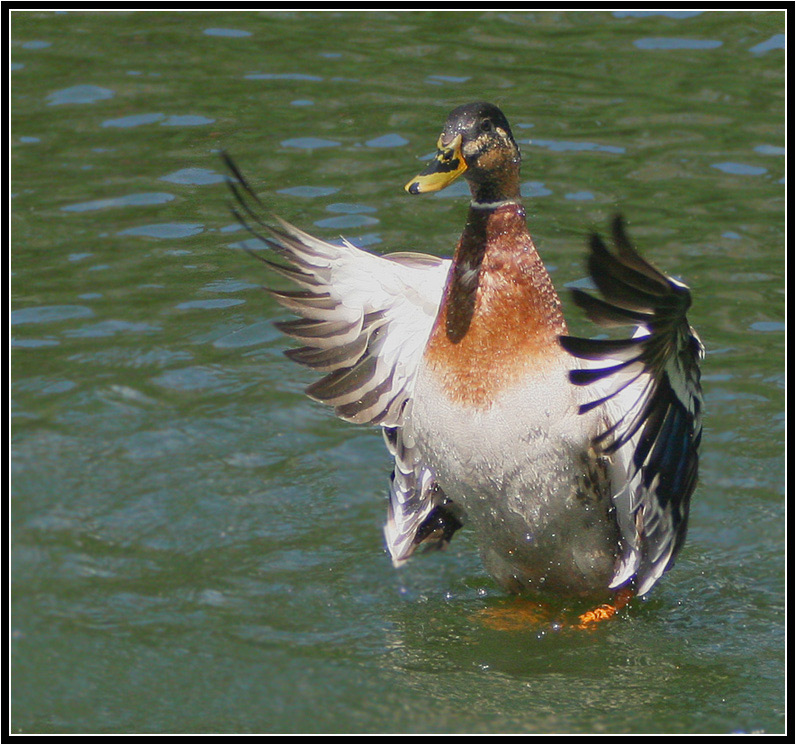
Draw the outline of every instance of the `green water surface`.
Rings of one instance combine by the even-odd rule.
[[[785,577],[784,435],[785,421],[785,15],[781,12],[458,12],[16,12],[11,15],[11,731],[26,733],[632,733],[783,732],[785,727],[784,595]],[[390,462],[377,431],[341,422],[301,393],[314,376],[281,355],[288,343],[270,323],[287,316],[259,287],[269,278],[238,246],[247,238],[231,216],[218,150],[233,153],[270,209],[326,240],[344,236],[375,251],[416,250],[449,256],[463,224],[467,200],[462,189],[413,198],[401,188],[433,150],[445,116],[453,106],[481,98],[501,105],[522,148],[528,223],[557,287],[584,277],[585,236],[621,209],[644,254],[693,289],[692,320],[708,349],[703,376],[706,405],[700,484],[694,497],[689,538],[676,566],[642,602],[590,634],[543,625],[503,632],[485,625],[482,614],[508,601],[481,566],[472,538],[462,530],[448,550],[394,570],[383,550],[381,534]],[[574,331],[589,331],[565,297]]]

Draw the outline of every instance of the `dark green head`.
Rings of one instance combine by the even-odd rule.
[[[486,102],[475,102],[456,107],[448,116],[437,144],[438,150],[434,158],[426,169],[406,185],[406,190],[413,194],[439,190],[446,187],[462,174],[468,180],[474,200],[481,202],[497,201],[519,197],[519,173],[521,157],[506,117],[498,107]]]

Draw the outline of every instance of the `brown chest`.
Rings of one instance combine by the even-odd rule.
[[[561,351],[557,337],[566,331],[559,299],[545,268],[522,221],[519,226],[513,215],[506,217],[490,215],[483,226],[469,222],[458,247],[440,311],[431,334],[424,358],[425,364],[449,397],[456,402],[481,408],[488,407],[502,391],[514,385],[528,372],[541,373]]]

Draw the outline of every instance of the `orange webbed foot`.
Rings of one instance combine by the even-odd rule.
[[[575,628],[584,629],[594,628],[595,625],[611,618],[620,610],[626,606],[634,596],[633,591],[629,588],[622,588],[615,595],[612,603],[607,604],[603,604],[579,616],[579,623],[575,625]]]
[[[568,620],[565,612],[560,607],[556,608],[541,601],[520,597],[513,598],[510,603],[498,607],[482,609],[477,615],[478,620],[488,627],[498,631],[520,631],[547,627],[557,630],[567,628],[582,630],[593,629],[597,624],[610,619],[626,606],[634,596],[632,589],[624,588],[615,593],[611,603],[606,603],[581,614],[575,620]]]

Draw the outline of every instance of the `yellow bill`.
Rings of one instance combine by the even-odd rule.
[[[415,194],[440,190],[446,187],[462,174],[467,168],[461,149],[462,135],[458,134],[447,146],[443,145],[441,135],[437,143],[437,153],[426,169],[406,184],[405,190],[411,194]]]

